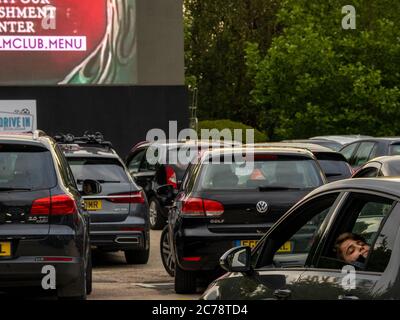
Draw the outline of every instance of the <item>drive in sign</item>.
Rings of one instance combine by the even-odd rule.
[[[36,101],[32,100],[10,101],[0,101],[0,132],[32,132],[37,129],[36,108]]]

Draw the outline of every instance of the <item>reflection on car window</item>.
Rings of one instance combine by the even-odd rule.
[[[334,269],[341,269],[344,265],[350,264],[361,270],[371,270],[384,269],[389,261],[390,254],[385,258],[379,262],[380,268],[372,267],[370,258],[376,254],[374,250],[380,250],[386,246],[384,238],[388,238],[381,231],[386,222],[393,207],[394,201],[389,199],[372,195],[354,193],[350,195],[344,207],[341,211],[338,222],[338,226],[331,235],[322,255],[319,260],[318,267]],[[384,248],[385,253],[389,252]]]
[[[304,266],[312,247],[319,235],[321,228],[325,223],[329,212],[339,195],[339,193],[332,193],[323,195],[304,204],[291,213],[291,215],[280,223],[269,237],[264,240],[262,248],[258,248],[254,253],[252,258],[253,262],[258,264],[258,267],[268,267],[273,263],[277,263],[283,267],[295,267]]]
[[[128,169],[131,174],[133,173],[137,173],[139,172],[139,168],[143,158],[146,152],[147,151],[143,150],[139,152],[131,159],[130,163],[129,161]]]
[[[318,187],[323,183],[317,166],[314,160],[304,159],[280,159],[261,160],[256,159],[252,162],[212,163],[203,165],[203,168],[200,180],[201,189],[207,190],[212,189],[221,189],[228,190],[243,189],[272,188],[281,187],[299,189],[309,189]]]

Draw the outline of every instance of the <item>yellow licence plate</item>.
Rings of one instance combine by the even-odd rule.
[[[278,251],[278,253],[291,253],[292,251],[292,249],[291,242],[286,242]]]
[[[7,242],[0,242],[0,257],[11,257],[11,243]]]
[[[278,253],[291,253],[292,249],[291,242],[286,242],[278,251]],[[254,248],[258,243],[258,241],[256,240],[243,240],[240,242],[240,246],[246,246],[252,248]]]
[[[243,246],[253,248],[257,245],[258,241],[256,240],[242,240],[240,246]]]
[[[97,211],[102,210],[102,201],[100,200],[85,200],[85,204],[86,210],[91,211]]]

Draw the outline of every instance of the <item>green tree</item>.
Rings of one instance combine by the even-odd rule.
[[[252,102],[263,110],[264,127],[271,139],[308,137],[313,135],[330,134],[361,133],[375,135],[395,135],[400,133],[392,121],[400,116],[400,0],[353,0],[352,4],[357,10],[357,30],[343,30],[341,22],[344,16],[340,10],[349,1],[335,0],[284,0],[277,19],[284,27],[283,33],[275,38],[268,52],[264,54],[258,42],[248,44],[246,50],[247,73],[253,84]]]
[[[187,84],[192,87],[197,87],[199,91],[199,119],[216,119],[227,118],[245,123],[256,127],[260,124],[259,115],[250,101],[251,82],[247,75],[247,70],[245,62],[245,49],[247,41],[258,42],[260,51],[265,52],[271,43],[273,35],[277,32],[276,17],[279,1],[275,0],[184,0],[185,20],[185,34],[186,74]]]

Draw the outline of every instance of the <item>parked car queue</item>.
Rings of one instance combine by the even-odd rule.
[[[164,148],[180,149],[184,146],[196,147],[195,152],[190,154],[190,160],[197,159],[197,163],[150,165],[145,154],[150,145],[146,142],[136,145],[124,163],[101,134],[86,134],[82,137],[63,135],[51,138],[38,131],[32,134],[5,134],[0,137],[0,159],[2,166],[0,194],[2,209],[0,216],[0,288],[10,288],[16,284],[23,287],[40,287],[41,267],[47,264],[53,264],[59,273],[56,293],[58,297],[85,299],[92,289],[91,245],[105,251],[124,251],[127,263],[147,263],[150,246],[150,228],[158,229],[166,224],[161,237],[160,252],[165,269],[175,280],[176,293],[195,293],[199,282],[212,284],[203,295],[204,299],[226,299],[226,295],[216,295],[210,292],[221,293],[220,284],[238,273],[251,274],[257,273],[259,259],[266,259],[261,268],[272,267],[272,273],[281,268],[298,276],[292,284],[302,284],[301,274],[310,261],[314,262],[317,256],[311,256],[322,231],[328,233],[326,215],[335,216],[341,202],[351,196],[344,191],[352,184],[325,184],[350,177],[353,172],[341,154],[316,144],[286,143],[254,145],[251,152],[235,143],[217,142],[164,142]],[[355,208],[354,219],[340,233],[358,234],[358,243],[362,240],[368,249],[360,270],[370,271],[366,266],[374,249],[387,252],[386,248],[380,249],[377,236],[396,203],[396,196],[383,186],[376,196],[372,194],[381,182],[371,181],[355,186]],[[331,205],[315,216],[299,215],[299,225],[289,222],[296,208],[306,202],[312,190],[338,194]],[[364,166],[370,171],[363,176],[372,177],[371,168],[375,166],[377,176],[389,176],[398,171],[385,168],[396,165],[396,161],[380,158]],[[274,289],[271,297],[279,299],[308,297],[293,292],[286,283]],[[270,258],[260,258],[260,251],[271,253],[270,242],[266,240],[271,233],[280,240],[275,243],[273,264],[264,264]],[[395,153],[397,139],[377,139],[387,144],[384,152]],[[293,234],[277,233],[284,224],[289,231],[299,227]],[[362,292],[350,297],[386,297]],[[374,264],[382,264],[379,272],[384,273],[388,264],[378,260]],[[363,142],[358,142],[352,154],[355,158]],[[250,293],[235,298],[261,298]],[[323,195],[316,203],[318,208],[325,203]],[[362,200],[374,200],[378,200],[361,206]],[[60,246],[59,238],[65,239],[65,247]],[[214,282],[225,271],[229,272]],[[225,164],[227,154],[231,161]],[[343,299],[351,296],[339,294]],[[153,201],[148,204],[148,194]],[[225,156],[221,160],[221,149]],[[76,249],[70,246],[71,240]],[[36,240],[36,247],[31,245]]]

